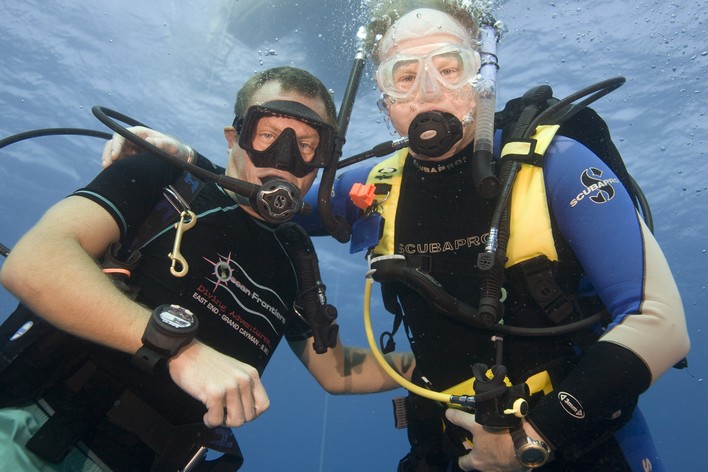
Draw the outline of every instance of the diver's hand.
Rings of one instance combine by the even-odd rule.
[[[208,410],[204,417],[204,424],[209,427],[225,426],[230,427],[237,427],[255,419],[269,407],[269,400],[256,369],[249,365],[221,353],[198,341],[193,341],[168,361],[169,373],[174,382],[186,392],[203,403]]]
[[[516,460],[512,437],[507,429],[489,429],[477,423],[473,414],[450,408],[444,413],[450,422],[467,430],[471,433],[472,441],[474,445],[466,455],[460,457],[458,461],[459,467],[466,471],[495,472],[520,472],[528,470]]]
[[[192,163],[195,157],[194,151],[188,146],[169,136],[149,128],[138,126],[126,128],[131,132],[144,139],[158,148],[183,160]],[[112,137],[105,145],[102,155],[102,167],[105,169],[113,163],[123,157],[141,152],[140,148],[117,133],[114,133]]]

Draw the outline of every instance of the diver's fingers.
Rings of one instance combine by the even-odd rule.
[[[255,419],[269,407],[269,401],[264,387],[261,382],[257,371],[250,366],[246,366],[243,370],[232,378],[233,384],[226,390],[226,404],[227,411],[226,424],[233,427],[238,426]]]
[[[139,147],[127,140],[121,134],[114,133],[111,139],[105,144],[102,156],[102,168],[106,168],[123,157],[134,154],[140,151]],[[163,134],[146,127],[140,126],[133,126],[126,129],[140,138],[147,140],[149,142],[153,139],[160,139],[166,137]]]
[[[155,146],[163,151],[184,161],[188,161],[189,157],[189,148],[175,139],[165,135],[157,134],[153,134],[146,138],[147,142]]]
[[[206,426],[212,428],[224,425],[226,425],[226,405],[224,396],[210,396],[205,403],[207,410],[203,417],[204,422]]]
[[[118,133],[114,133],[111,139],[106,144],[102,158],[102,163],[103,169],[111,165],[111,164],[128,155],[135,154],[136,150],[135,146],[131,143]]]
[[[111,165],[113,161],[112,153],[113,145],[113,139],[110,139],[105,143],[101,158],[102,169],[104,169]]]

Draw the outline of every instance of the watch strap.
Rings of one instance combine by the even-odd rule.
[[[160,352],[148,346],[144,345],[134,354],[132,361],[133,365],[148,373],[154,374],[158,367],[164,366],[168,358],[168,357],[164,352]]]
[[[176,355],[180,349],[189,343],[194,338],[198,322],[190,311],[175,305],[161,305],[153,310],[142,338],[143,345],[133,356],[132,364],[153,375],[158,367],[164,367],[168,359]],[[192,320],[192,326],[188,331],[181,333],[159,326],[166,321],[161,320],[161,314],[168,313],[174,310],[170,313],[179,315],[186,312]]]
[[[513,440],[516,458],[523,467],[535,468],[540,467],[547,463],[551,455],[550,449],[544,441],[531,438],[526,433],[521,423],[509,430]],[[540,457],[533,457],[537,454]],[[531,458],[528,457],[530,452]]]

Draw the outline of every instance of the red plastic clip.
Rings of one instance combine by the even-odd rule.
[[[371,184],[367,184],[355,183],[350,190],[349,195],[352,201],[358,208],[365,209],[371,206],[374,201],[374,197],[375,187]]]

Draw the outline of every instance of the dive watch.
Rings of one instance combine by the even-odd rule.
[[[198,320],[190,310],[173,304],[169,305],[157,306],[153,311],[142,338],[143,345],[135,354],[133,358],[133,364],[149,373],[154,373],[156,367],[161,366],[170,358],[176,355],[180,349],[192,341],[196,334],[198,327]]]
[[[544,441],[534,439],[528,436],[520,423],[518,426],[510,430],[514,444],[515,454],[518,461],[522,466],[529,468],[537,468],[543,466],[548,460],[551,454],[550,449]]]

